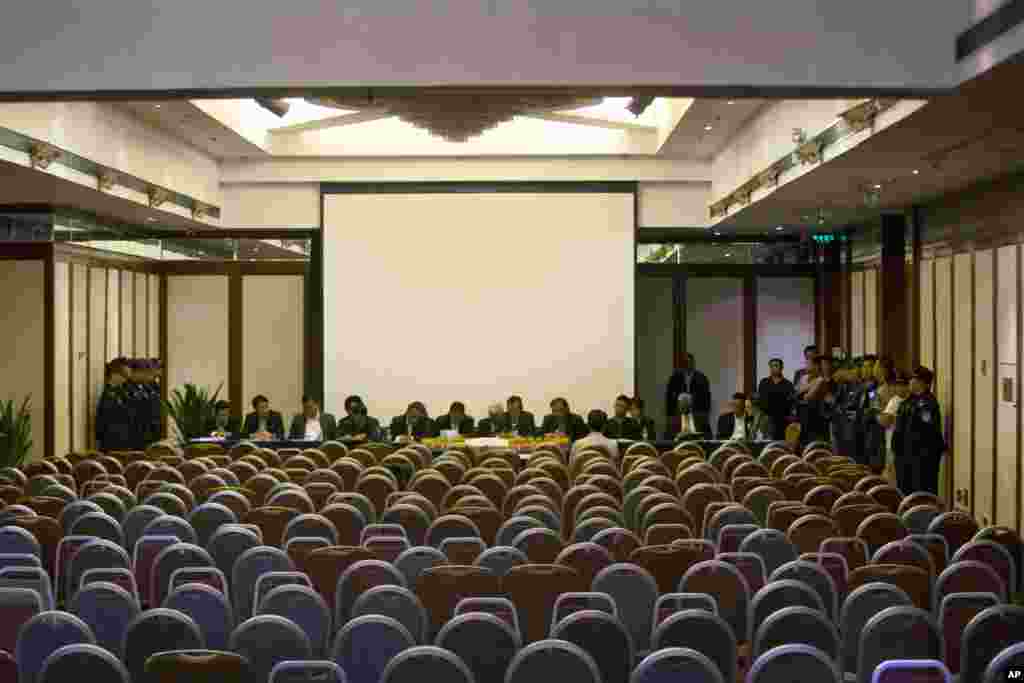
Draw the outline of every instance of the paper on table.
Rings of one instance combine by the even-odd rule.
[[[509,440],[496,437],[480,437],[466,440],[466,444],[471,447],[484,448],[488,447],[499,448],[507,448],[509,444]]]

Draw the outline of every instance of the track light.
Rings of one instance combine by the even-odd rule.
[[[634,97],[627,106],[627,110],[636,117],[642,115],[647,108],[654,101],[655,97],[644,96],[642,97]]]
[[[284,117],[288,112],[290,108],[290,105],[287,101],[279,99],[261,98],[254,98],[255,102],[260,106],[279,117]]]

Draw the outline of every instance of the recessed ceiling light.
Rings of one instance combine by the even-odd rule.
[[[714,127],[710,124],[706,124],[704,127],[704,130],[707,131],[711,131],[713,128]]]
[[[880,183],[876,183],[874,186],[874,189],[881,189],[882,185]]]
[[[155,104],[154,107],[156,109],[160,109],[162,105],[160,104]]]
[[[714,236],[721,236],[721,232],[717,231],[715,231],[713,232]]]
[[[723,255],[726,257],[731,257],[731,253],[729,252],[727,252]]]
[[[915,175],[917,175],[919,174],[919,170],[917,169],[915,169],[911,172]]]
[[[727,103],[728,105],[732,105],[735,104],[735,100],[728,100]]]
[[[147,220],[149,222],[155,222],[156,220],[156,218],[152,217],[148,217]]]
[[[782,231],[784,230],[783,226],[777,226],[776,229],[776,231]]]

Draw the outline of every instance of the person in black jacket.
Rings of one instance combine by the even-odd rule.
[[[760,381],[757,392],[758,396],[758,405],[761,411],[770,421],[771,431],[770,437],[774,440],[784,440],[786,428],[793,410],[795,390],[794,384],[783,375],[784,364],[781,358],[774,358],[769,361],[769,375]]]
[[[207,422],[204,428],[205,434],[211,434],[217,432],[234,435],[239,433],[239,420],[231,415],[231,406],[229,402],[225,400],[218,400],[215,405],[215,414]]]
[[[632,397],[630,407],[630,417],[640,426],[641,438],[649,441],[653,441],[657,439],[657,433],[655,423],[653,419],[645,415],[644,410],[645,405],[643,399],[636,397]]]
[[[262,395],[257,395],[252,400],[253,412],[246,415],[242,432],[244,437],[262,440],[283,439],[285,429],[282,416],[279,412],[270,409],[269,399]]]
[[[508,398],[506,402],[506,407],[507,411],[505,415],[506,428],[520,436],[528,437],[533,435],[537,432],[535,419],[534,415],[530,412],[523,410],[523,401],[521,397],[517,395],[513,395]]]
[[[755,439],[756,425],[754,418],[747,410],[747,397],[743,392],[734,393],[731,403],[732,412],[719,415],[717,429],[717,438],[721,440],[752,441]]]
[[[337,425],[336,434],[338,438],[355,441],[379,441],[382,437],[380,424],[377,419],[369,416],[367,408],[360,396],[353,395],[346,398],[344,406],[347,414]]]
[[[562,434],[568,437],[571,442],[588,435],[589,431],[581,416],[571,412],[567,399],[559,397],[554,399],[550,403],[551,413],[544,418],[541,428],[541,434]]]
[[[507,415],[503,412],[501,403],[494,403],[489,406],[488,411],[488,416],[479,421],[476,432],[478,436],[487,437],[498,436],[496,435],[507,433],[509,425]]]
[[[409,404],[405,413],[393,418],[390,425],[390,433],[393,438],[400,438],[404,440],[418,440],[435,436],[435,426],[433,422],[428,416],[423,402],[417,401]]]
[[[695,425],[701,433],[711,433],[710,422],[711,398],[710,385],[707,377],[695,367],[695,360],[693,354],[687,352],[680,355],[676,368],[667,383],[666,396],[666,415],[670,416],[667,434],[672,437],[679,432],[679,416],[680,397],[685,395],[691,397],[688,403]]]
[[[604,436],[614,439],[637,440],[643,439],[641,425],[628,415],[631,402],[629,396],[621,395],[615,399],[613,416],[606,421],[603,431]]]
[[[294,416],[288,434],[288,438],[294,440],[321,441],[329,441],[336,439],[336,420],[333,414],[324,412],[320,408],[319,403],[313,396],[305,395],[302,399],[302,412]]]
[[[140,439],[136,414],[138,405],[133,399],[126,384],[130,371],[123,359],[116,359],[108,364],[105,371],[106,382],[98,403],[95,419],[95,437],[98,450],[105,451],[136,450]]]
[[[463,435],[472,434],[474,430],[474,419],[466,414],[465,404],[457,400],[451,404],[448,414],[440,416],[435,421],[435,426],[438,433],[451,430],[457,430],[459,434]]]
[[[941,458],[946,449],[939,403],[931,390],[934,375],[930,369],[922,366],[914,371],[910,384],[911,396],[900,404],[892,440],[898,487],[905,492],[925,491],[937,494],[939,469]]]

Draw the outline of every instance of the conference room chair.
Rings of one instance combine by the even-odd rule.
[[[884,609],[868,619],[861,632],[857,663],[857,683],[870,683],[872,675],[880,664],[888,660],[914,659],[939,660],[942,655],[942,642],[936,621],[930,613],[917,607],[897,606]]]
[[[651,638],[653,652],[658,652],[670,648],[684,648],[702,653],[712,661],[727,681],[736,681],[738,654],[737,643],[732,629],[725,620],[716,614],[703,609],[688,609],[671,614],[656,628]]]
[[[778,680],[789,680],[812,681],[824,683],[841,683],[842,677],[835,664],[825,653],[815,647],[804,644],[787,644],[770,649],[755,660],[750,668],[747,678],[747,683],[772,683]]]
[[[411,633],[398,621],[386,616],[371,614],[352,619],[337,632],[331,648],[330,660],[336,662],[345,673],[348,683],[379,683],[386,668],[391,660],[402,652],[415,646],[415,641]]]
[[[551,633],[552,638],[569,642],[578,646],[592,657],[604,681],[621,681],[628,680],[633,667],[635,648],[627,629],[617,617],[602,611],[594,610],[585,610],[570,614],[554,626]]]

